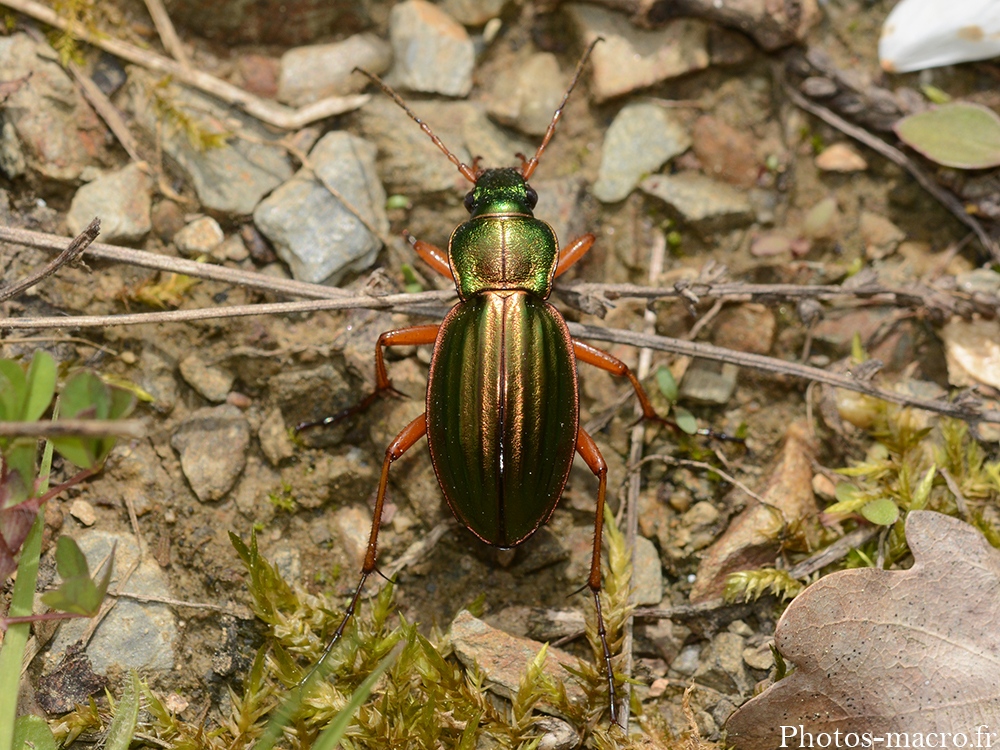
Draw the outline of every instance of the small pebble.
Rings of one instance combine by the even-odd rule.
[[[231,391],[227,393],[225,402],[243,410],[247,409],[252,404],[252,400],[250,396],[236,391]]]
[[[163,702],[165,706],[172,714],[177,715],[183,712],[190,704],[188,700],[176,693],[170,693]]]
[[[906,237],[905,233],[892,222],[882,215],[862,210],[859,223],[859,230],[865,244],[865,251],[866,257],[872,260],[879,260],[892,254]]]
[[[209,253],[223,242],[225,236],[219,224],[214,218],[206,216],[197,219],[186,226],[173,237],[174,245],[184,254],[190,257],[197,257]]]
[[[811,483],[813,491],[817,496],[826,501],[833,501],[835,498],[835,484],[826,475],[820,474],[815,474],[812,479]]]
[[[205,398],[214,403],[220,403],[226,400],[235,378],[232,374],[220,368],[206,364],[197,354],[190,354],[179,363],[179,370],[185,381]]]
[[[140,164],[131,164],[122,169],[110,172],[80,187],[74,195],[66,221],[70,234],[77,235],[98,215],[101,219],[101,242],[131,242],[143,238],[151,229],[151,200],[152,180]]]
[[[863,171],[868,168],[868,162],[852,147],[845,143],[836,143],[824,149],[815,159],[815,164],[820,170],[838,172],[854,172]]]
[[[70,505],[70,514],[80,522],[84,526],[88,527],[93,525],[96,521],[96,513],[93,506],[88,502],[81,499],[77,499]]]

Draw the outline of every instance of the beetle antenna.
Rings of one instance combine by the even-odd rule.
[[[556,125],[560,119],[564,108],[582,73],[584,67],[594,48],[598,42],[604,41],[603,37],[597,37],[589,46],[577,65],[574,75],[567,90],[548,127],[541,144],[530,161],[522,161],[521,173],[525,181],[529,179],[535,169],[542,154],[554,134]]]
[[[421,120],[406,104],[399,95],[378,76],[359,67],[355,67],[353,71],[363,74],[379,87],[418,124],[423,131],[430,137],[433,142],[448,158],[458,169],[461,174],[472,183],[476,183],[476,175],[474,170],[464,163],[444,145],[440,138],[435,135],[428,125]]]

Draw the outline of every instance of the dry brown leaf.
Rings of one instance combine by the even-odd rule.
[[[812,474],[811,462],[814,449],[808,434],[808,428],[802,423],[793,423],[788,430],[780,462],[770,477],[762,496],[767,505],[753,502],[732,521],[724,534],[703,553],[689,599],[693,602],[707,601],[722,595],[728,576],[735,572],[773,564],[780,549],[779,535],[783,524],[792,525],[804,519],[815,519],[819,513],[812,490]]]
[[[991,547],[977,529],[959,520],[931,511],[912,511],[906,521],[906,536],[916,563],[907,571],[868,569],[842,571],[823,578],[796,598],[778,622],[775,639],[779,652],[798,669],[737,710],[728,721],[729,741],[738,750],[769,750],[780,747],[799,748],[801,735],[827,735],[818,747],[1000,747],[1000,551]],[[887,740],[887,733],[903,733]]]

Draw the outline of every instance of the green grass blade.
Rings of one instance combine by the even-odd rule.
[[[30,632],[30,622],[11,625],[6,632],[0,654],[0,750],[13,750],[13,739],[21,666],[25,648]],[[44,523],[43,514],[39,513],[21,549],[17,574],[8,615],[12,617],[23,617],[32,614],[33,597],[36,584]]]
[[[138,716],[140,697],[139,681],[135,670],[130,670],[121,699],[118,703],[114,717],[109,727],[104,750],[127,750],[134,736]]]
[[[312,746],[312,750],[332,750],[337,746],[347,729],[355,713],[368,698],[376,683],[392,664],[396,661],[406,644],[405,640],[400,640],[392,650],[378,665],[375,669],[362,683],[353,694],[349,702],[320,734]]]

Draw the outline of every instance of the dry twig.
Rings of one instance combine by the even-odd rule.
[[[67,419],[58,421],[16,422],[0,421],[0,437],[28,437],[47,438],[68,435],[91,437],[118,436],[134,438],[140,438],[147,434],[142,420],[106,420]]]
[[[170,53],[179,64],[185,68],[190,68],[191,64],[169,16],[161,0],[145,0],[145,4],[152,19],[165,49]]]
[[[168,270],[235,283],[249,282],[248,286],[291,294],[329,298],[309,301],[107,316],[82,316],[51,318],[0,318],[0,329],[98,327],[147,323],[175,322],[252,315],[357,308],[382,309],[441,318],[446,311],[437,304],[451,298],[454,293],[449,290],[379,296],[352,293],[344,290],[292,281],[270,279],[259,275],[94,243],[90,251],[93,256],[114,258],[146,267]],[[619,343],[749,367],[760,371],[795,377],[857,392],[904,406],[918,408],[963,420],[975,425],[983,422],[1000,423],[1000,409],[983,409],[977,398],[969,397],[954,401],[942,399],[921,399],[873,385],[871,379],[838,374],[793,362],[731,350],[707,344],[654,335],[569,323],[569,331],[573,337]],[[0,239],[51,249],[63,238],[0,227]],[[639,297],[678,296],[678,291],[639,287],[627,287]],[[766,285],[743,285],[767,297]],[[869,291],[839,289],[840,294],[856,296]],[[823,287],[824,293],[835,294],[838,288]],[[624,285],[607,285],[620,292]],[[734,293],[740,285],[727,285]],[[793,287],[782,287],[789,294]]]
[[[0,302],[11,298],[33,286],[54,273],[61,267],[78,259],[94,241],[100,232],[100,221],[96,216],[89,225],[54,259],[39,271],[18,282],[5,287],[0,287]]]

